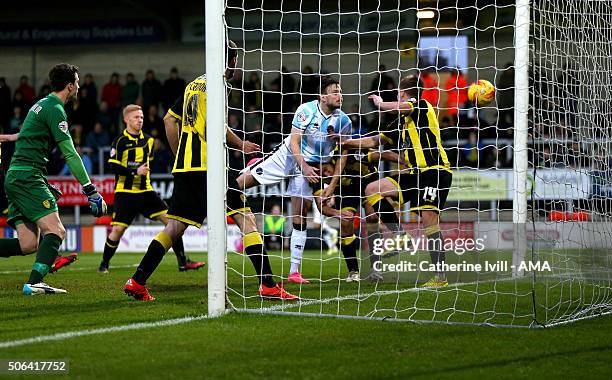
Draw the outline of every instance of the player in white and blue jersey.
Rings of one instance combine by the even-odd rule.
[[[333,173],[327,173],[331,178],[325,187],[321,180],[322,164],[331,162],[337,142],[330,136],[335,135],[350,136],[352,127],[350,119],[340,108],[342,104],[342,91],[338,81],[328,77],[322,81],[319,99],[302,104],[296,111],[293,119],[291,134],[267,157],[247,167],[237,179],[239,187],[243,190],[260,184],[267,185],[278,183],[284,179],[289,178],[288,193],[292,198],[292,214],[293,230],[291,237],[291,268],[288,282],[309,283],[298,273],[306,240],[306,216],[312,205],[313,200],[321,201],[332,197],[344,166],[344,160],[337,161]]]

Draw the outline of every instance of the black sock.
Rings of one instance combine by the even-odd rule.
[[[159,265],[168,250],[172,244],[171,238],[166,233],[161,231],[150,244],[146,253],[133,276],[133,278],[139,285],[145,285],[148,279]]]
[[[395,233],[401,232],[402,230],[399,219],[396,213],[396,211],[390,203],[384,199],[382,199],[373,207],[377,210],[379,217],[380,221],[385,224],[385,226]]]
[[[188,260],[188,259],[185,253],[182,237],[180,237],[173,243],[172,248],[176,256],[179,268],[180,267],[185,266]]]
[[[339,245],[346,262],[347,268],[349,272],[358,272],[359,270],[358,260],[356,256],[357,239],[355,235],[339,238]]]
[[[431,233],[426,235],[428,244],[428,249],[430,253],[431,260],[431,264],[445,263],[445,254],[443,237],[441,232],[438,227],[436,232]],[[445,278],[445,271],[436,271],[438,278],[443,279]]]
[[[110,261],[116,252],[117,249],[119,244],[119,241],[115,241],[110,239],[111,238],[107,238],[104,248],[102,264],[106,266],[109,266]]]
[[[10,257],[14,256],[23,255],[19,242],[18,238],[2,238],[0,241],[0,257]]]
[[[272,278],[272,271],[268,256],[264,248],[261,236],[258,232],[252,232],[245,235],[244,238],[245,252],[251,261],[257,273],[259,283],[264,285],[267,287],[273,287],[277,285]]]

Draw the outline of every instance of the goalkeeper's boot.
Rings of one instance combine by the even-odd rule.
[[[187,260],[187,261],[184,265],[180,265],[179,267],[179,271],[183,272],[184,271],[193,270],[197,270],[204,266],[206,262],[197,262],[189,260]]]
[[[448,286],[448,282],[445,278],[443,279],[436,277],[438,276],[433,276],[429,281],[419,286],[422,288],[437,288],[446,287]]]
[[[76,261],[78,257],[78,253],[71,253],[71,254],[64,256],[58,255],[51,266],[50,270],[50,274],[55,272],[61,268],[69,265]]]
[[[302,276],[299,272],[295,272],[290,274],[287,280],[287,282],[299,283],[304,284],[310,284],[310,282],[302,277]]]
[[[357,271],[351,271],[346,279],[347,284],[348,283],[353,282],[358,282],[360,281],[359,272]]]
[[[282,286],[278,285],[272,287],[268,287],[262,284],[261,284],[259,288],[259,294],[261,298],[272,300],[296,301],[301,299],[297,296],[287,292]]]
[[[63,289],[57,288],[52,287],[42,282],[35,284],[24,284],[23,289],[23,295],[33,295],[52,294],[56,294],[67,293],[67,291]]]
[[[98,273],[103,273],[105,274],[109,273],[109,264],[104,262],[101,262],[98,269],[97,270]]]
[[[156,299],[148,293],[148,289],[144,286],[139,284],[130,277],[124,286],[124,292],[129,296],[141,301],[153,301]]]

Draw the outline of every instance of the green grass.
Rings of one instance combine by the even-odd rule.
[[[604,317],[550,329],[504,329],[469,326],[458,326],[267,315],[232,314],[215,320],[204,320],[173,326],[108,333],[0,349],[0,359],[70,359],[70,378],[326,378],[474,378],[478,376],[507,378],[528,377],[606,378],[611,371],[612,337],[604,332],[612,329],[612,317]],[[117,254],[112,264],[119,267],[104,275],[94,272],[101,257],[96,254],[82,254],[75,264],[46,279],[49,284],[68,289],[69,295],[25,297],[19,293],[33,258],[21,257],[0,261],[0,342],[73,331],[206,314],[206,271],[178,273],[173,255],[168,254],[148,284],[158,301],[151,303],[136,302],[123,294],[122,285],[133,272],[141,255]],[[334,301],[287,308],[291,311],[337,314],[383,316],[439,321],[512,323],[516,325],[529,324],[532,309],[530,281],[500,281],[450,287],[442,291],[423,290],[388,294],[381,291],[410,288],[427,278],[415,272],[377,285],[368,283],[348,284],[339,280],[347,274],[343,262],[336,258],[309,251],[305,259],[306,276],[324,280],[301,288],[289,283],[288,289],[310,300],[360,294],[360,300]],[[578,284],[556,280],[544,288],[545,282],[538,283],[537,290],[542,295],[538,312],[547,311],[550,318],[584,306],[584,299],[605,300],[601,289],[584,283],[579,291]],[[242,256],[231,254],[228,263],[231,302],[238,307],[285,306],[279,303],[261,302],[254,296],[257,286],[254,278],[239,276],[236,271],[253,275],[250,265]],[[275,273],[287,273],[288,257],[277,254],[272,259]],[[494,278],[466,274],[464,278],[450,278],[454,283]],[[191,257],[205,260],[204,254]]]

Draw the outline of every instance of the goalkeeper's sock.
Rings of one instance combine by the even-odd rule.
[[[18,238],[4,238],[0,240],[0,257],[9,257],[14,256],[23,255]]]
[[[133,276],[132,277],[138,284],[145,285],[148,279],[159,265],[167,251],[169,250],[172,245],[172,240],[168,234],[163,231],[161,231],[150,244],[146,253]]]
[[[374,247],[381,248],[381,243],[380,239],[382,235],[380,233],[379,228],[380,228],[378,223],[367,223],[367,237],[370,257],[371,267],[374,268],[375,263],[381,261],[381,254],[374,254]]]
[[[304,249],[307,238],[307,232],[305,226],[293,224],[293,229],[290,240],[291,262],[290,273],[299,272],[299,270],[302,259]]]
[[[255,269],[258,277],[259,283],[264,285],[267,287],[273,287],[277,285],[272,278],[272,271],[268,256],[264,248],[261,235],[256,231],[244,234],[244,249]]]
[[[340,238],[340,248],[345,259],[348,271],[351,272],[358,272],[359,270],[358,260],[356,254],[357,241],[357,237],[353,234],[352,235]]]
[[[58,235],[49,233],[45,235],[40,243],[35,263],[34,264],[30,276],[28,280],[28,284],[35,284],[41,282],[48,272],[59,252],[59,248],[63,240]]]
[[[425,229],[425,234],[427,238],[428,249],[430,253],[431,264],[443,264],[445,261],[445,254],[443,238],[439,225],[431,226]],[[437,271],[436,275],[439,280],[446,280],[445,271]]]
[[[180,237],[174,242],[173,243],[172,248],[176,256],[179,268],[180,267],[185,266],[187,263],[188,259],[185,253],[185,251],[182,237]]]
[[[110,262],[110,261],[116,252],[117,249],[119,245],[119,241],[115,241],[110,239],[111,238],[107,238],[105,243],[102,262],[107,268]]]

